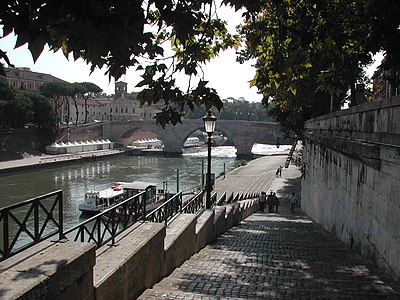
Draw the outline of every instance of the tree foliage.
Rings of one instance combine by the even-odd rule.
[[[164,104],[163,110],[157,117],[157,122],[163,126],[168,122],[177,123],[182,115],[182,109],[186,104],[190,107],[201,105],[221,109],[222,103],[218,96],[212,88],[206,87],[206,81],[202,80],[196,83],[184,93],[176,87],[173,75],[177,72],[182,72],[189,76],[195,76],[201,74],[201,65],[215,57],[221,50],[238,45],[238,39],[227,32],[224,22],[215,15],[215,3],[211,0],[178,1],[168,0],[126,1],[100,1],[94,2],[70,0],[51,1],[47,0],[18,2],[7,0],[0,3],[0,23],[3,27],[4,35],[14,32],[18,37],[16,47],[27,43],[35,62],[46,44],[54,51],[61,50],[68,57],[71,53],[75,59],[82,58],[91,65],[91,69],[106,67],[106,73],[117,80],[130,67],[135,67],[142,72],[142,81],[137,85],[145,89],[137,96],[142,103],[154,104],[162,100]],[[166,53],[165,48],[173,48],[170,52]],[[164,47],[167,43],[171,47]]]
[[[273,118],[268,115],[268,111],[265,110],[260,102],[251,102],[247,101],[243,98],[236,99],[232,97],[222,100],[223,104],[223,108],[218,114],[218,119],[231,120],[245,120],[249,121],[272,122],[276,122]],[[206,115],[206,110],[202,107],[196,107],[193,111],[190,110],[186,113],[185,117],[189,119],[200,119]]]
[[[24,128],[25,125],[29,123],[40,129],[45,130],[50,137],[56,132],[56,126],[54,114],[51,106],[46,97],[38,93],[29,91],[21,90],[16,91],[3,77],[0,77],[0,100],[0,113],[0,126],[3,128]]]
[[[300,134],[305,120],[330,112],[330,98],[334,96],[333,109],[339,109],[346,96],[348,90],[352,90],[351,105],[355,105],[355,86],[364,79],[363,68],[371,62],[371,50],[365,46],[368,44],[366,40],[370,27],[365,21],[365,15],[360,1],[331,0],[324,0],[320,1],[310,0],[297,1],[293,0],[268,1],[263,4],[260,11],[248,18],[247,23],[240,28],[247,41],[247,47],[241,54],[241,59],[256,58],[256,76],[252,82],[264,95],[263,103],[267,106],[273,104],[271,112],[282,125],[285,131]]]
[[[88,115],[88,107],[87,102],[89,99],[93,99],[96,95],[101,93],[103,91],[100,87],[93,83],[89,82],[83,82],[79,83],[75,83],[74,85],[76,89],[75,92],[79,94],[83,97],[85,104],[85,116],[84,123],[87,123]]]
[[[61,50],[67,56],[72,55],[74,59],[83,58],[93,69],[105,67],[108,75],[118,79],[130,67],[136,67],[143,79],[137,84],[144,89],[137,95],[142,104],[155,104],[163,99],[164,109],[157,115],[157,122],[163,126],[168,123],[177,124],[185,111],[199,105],[207,108],[214,107],[220,110],[223,104],[216,92],[202,75],[202,65],[219,54],[221,50],[239,46],[239,38],[228,33],[224,22],[218,18],[217,7],[213,0],[196,0],[186,1],[164,0],[132,1],[91,1],[61,0],[17,1],[5,0],[0,3],[0,23],[3,27],[4,35],[14,32],[18,37],[16,47],[27,43],[34,59],[37,59],[46,43],[54,51]],[[400,39],[399,24],[400,2],[393,0],[302,0],[262,1],[222,0],[223,4],[231,6],[237,10],[242,9],[245,22],[239,30],[247,46],[239,57],[240,61],[256,57],[257,74],[252,82],[264,95],[264,105],[274,104],[271,110],[276,118],[283,123],[288,131],[300,132],[305,119],[328,111],[331,94],[335,99],[334,105],[337,109],[350,90],[352,106],[356,104],[355,86],[363,80],[362,68],[371,61],[371,55],[380,51],[385,51],[387,65],[400,67]],[[183,73],[189,76],[187,90],[183,91],[175,85],[175,73]],[[5,52],[0,51],[0,57],[10,64]],[[199,75],[202,79],[194,81],[193,77]]]
[[[69,111],[70,113],[69,105],[69,101],[66,101],[66,97],[71,97],[74,93],[72,84],[67,82],[61,81],[54,82],[47,82],[42,84],[39,88],[41,94],[45,96],[51,101],[53,102],[53,113],[56,118],[56,123],[59,124],[63,120],[60,120],[59,110],[66,102],[68,107],[67,106],[68,119],[69,121]]]

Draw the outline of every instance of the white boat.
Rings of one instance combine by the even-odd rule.
[[[201,142],[200,144],[200,139],[197,137],[190,137],[185,141],[184,146],[184,148],[195,147],[200,146]]]
[[[135,181],[133,182],[119,182],[111,187],[106,189],[100,190],[93,190],[85,192],[85,198],[82,204],[79,205],[79,210],[84,213],[89,213],[93,214],[98,213],[115,205],[126,199],[135,195],[147,189],[148,190],[147,199],[147,203],[151,203],[155,201],[157,196],[156,194],[157,186],[155,183],[140,181]]]

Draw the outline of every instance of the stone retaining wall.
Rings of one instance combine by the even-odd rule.
[[[346,244],[366,257],[375,261],[396,279],[400,279],[400,233],[399,229],[400,213],[399,197],[400,189],[400,98],[398,97],[359,106],[348,110],[337,112],[308,121],[305,126],[306,130],[303,153],[302,207],[309,216],[328,230],[336,235]]]
[[[257,209],[257,200],[244,200],[228,206],[228,214],[225,207],[218,207],[213,210],[205,210],[201,215],[191,214],[180,214],[166,228],[164,224],[156,223],[140,223],[118,236],[114,246],[105,245],[95,252],[95,246],[91,244],[66,241],[55,242],[45,241],[0,263],[0,298],[11,299],[77,299],[90,300],[113,299],[135,299],[146,289],[151,287],[179,266],[207,244],[213,241],[232,226],[238,223]]]

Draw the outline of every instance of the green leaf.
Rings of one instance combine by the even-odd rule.
[[[32,41],[31,41],[28,47],[32,55],[34,61],[35,63],[41,54],[44,48],[45,42],[39,37]]]

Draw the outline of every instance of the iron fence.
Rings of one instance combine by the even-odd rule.
[[[42,241],[58,234],[60,239],[63,237],[63,202],[62,191],[59,190],[12,205],[0,209],[0,223],[2,236],[0,248],[0,260],[10,257]]]
[[[67,231],[63,232],[63,200],[62,191],[60,190],[0,209],[0,225],[2,225],[2,244],[0,248],[0,261],[24,250],[42,241],[58,234],[59,239],[67,238],[74,241],[95,243],[99,247],[109,242],[114,246],[116,236],[140,220],[162,223],[166,223],[179,213],[196,213],[204,208],[204,200],[205,190],[201,191],[184,204],[181,191],[146,215],[146,203],[149,197],[147,190],[133,196],[110,208],[88,219]],[[217,200],[217,193],[213,194],[211,199],[212,207],[238,201],[244,199],[249,199],[257,197],[258,193],[246,194],[231,194],[228,198],[226,192]]]
[[[68,230],[64,234],[66,237],[75,241],[86,242],[94,242],[98,248],[103,245],[111,241],[111,245],[115,245],[115,237],[122,232],[140,220],[145,220],[146,210],[147,190],[146,190],[129,198],[114,206],[96,215]]]
[[[182,212],[182,192],[179,192],[172,197],[161,205],[146,216],[146,220],[152,222],[157,222],[162,223],[164,222],[165,224],[177,214]]]
[[[222,196],[218,199],[213,207],[223,205],[225,203],[226,203],[227,198],[226,196],[226,192],[224,192]]]
[[[183,213],[192,213],[192,214],[196,213],[202,209],[203,207],[204,209],[204,197],[205,191],[203,190],[196,195],[192,198],[185,204],[183,205],[182,210]]]

